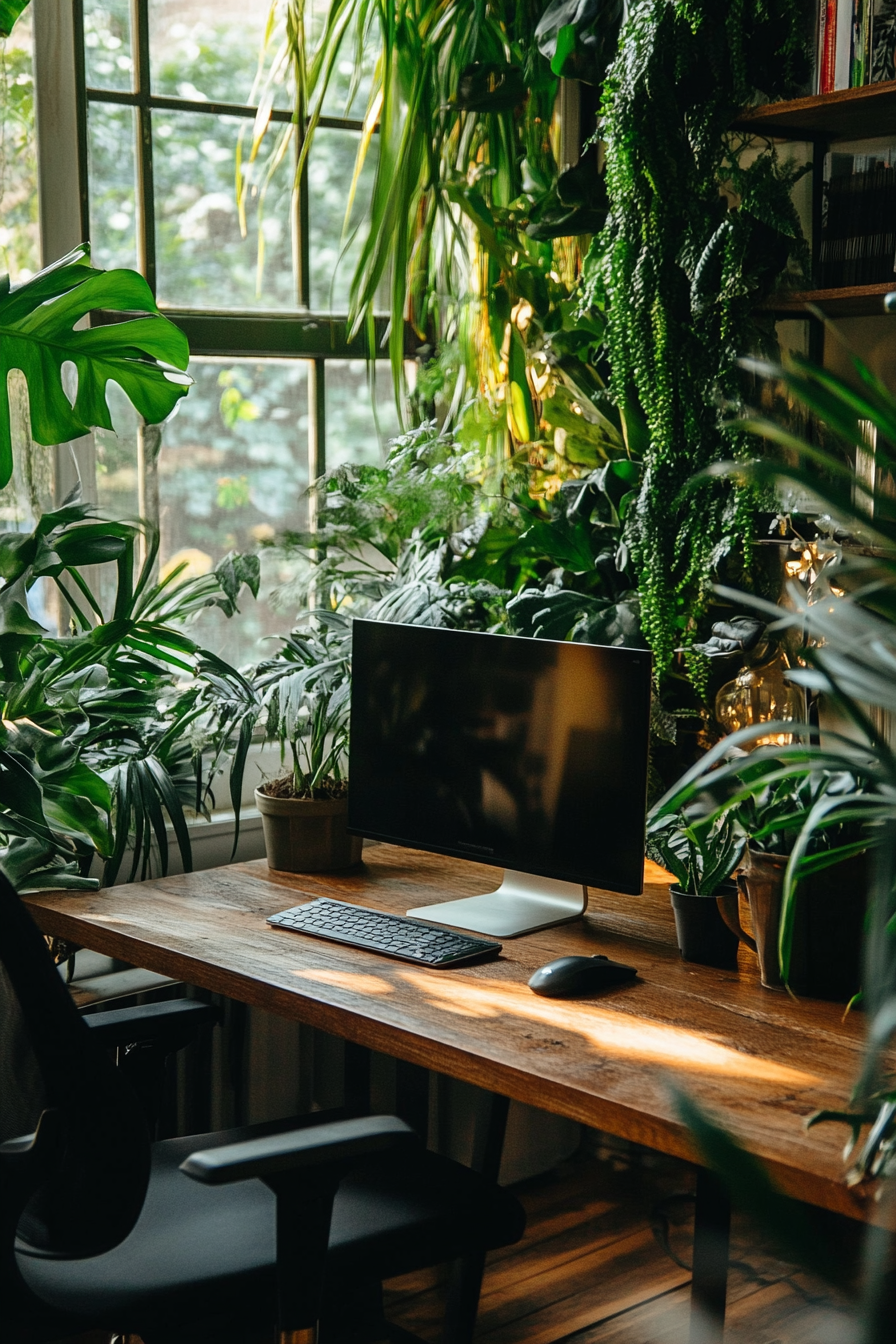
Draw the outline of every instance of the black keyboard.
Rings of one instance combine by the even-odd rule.
[[[436,967],[453,966],[491,959],[500,953],[502,946],[499,942],[482,940],[412,918],[399,916],[321,897],[307,904],[294,907],[267,918],[269,924],[351,946],[380,953],[418,964]]]

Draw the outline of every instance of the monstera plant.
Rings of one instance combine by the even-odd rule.
[[[13,467],[7,375],[19,368],[28,383],[31,433],[38,444],[51,445],[77,438],[93,427],[114,428],[106,400],[107,383],[116,381],[148,424],[164,421],[192,383],[185,371],[190,352],[183,334],[159,312],[146,281],[134,271],[121,270],[106,272],[91,267],[89,245],[83,244],[18,287],[10,287],[8,276],[0,278],[0,488],[9,481]],[[76,325],[91,312],[118,310],[142,315],[78,330]],[[76,387],[70,398],[63,376],[66,363],[75,367]]]
[[[15,23],[21,14],[27,7],[29,0],[0,0],[0,37],[8,37]]]

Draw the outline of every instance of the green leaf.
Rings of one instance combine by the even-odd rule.
[[[574,24],[570,23],[562,26],[557,33],[555,50],[551,62],[552,73],[559,77],[564,75],[568,58],[574,54],[576,47],[576,28]]]
[[[145,763],[153,777],[156,788],[173,826],[185,872],[191,872],[193,867],[191,846],[187,824],[182,805],[170,775],[162,763],[153,757],[149,757]]]
[[[27,7],[29,0],[0,0],[0,37],[8,37],[17,20]]]
[[[106,400],[108,381],[116,381],[148,424],[164,421],[192,382],[184,373],[190,355],[184,335],[160,313],[146,281],[135,272],[124,270],[104,272],[89,266],[89,247],[85,245],[0,298],[0,487],[8,483],[13,469],[7,381],[11,369],[21,369],[28,383],[32,437],[40,444],[51,446],[78,437],[93,427],[114,429]],[[112,309],[148,314],[131,320],[77,330],[75,325],[91,311]],[[62,366],[66,361],[73,363],[77,373],[77,391],[72,405],[63,387]]]

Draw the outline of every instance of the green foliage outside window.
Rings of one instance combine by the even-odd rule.
[[[0,270],[11,276],[14,283],[27,278],[39,269],[36,175],[36,150],[34,130],[34,94],[32,64],[30,16],[24,16],[13,35],[0,41]]]

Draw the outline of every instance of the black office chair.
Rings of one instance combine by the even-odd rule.
[[[8,882],[0,876],[0,960],[15,995],[45,1096],[35,1133],[0,1144],[0,1288],[5,1326],[39,1341],[94,1328],[141,1335],[146,1344],[217,1343],[268,1337],[274,1323],[291,1344],[314,1340],[322,1310],[324,1339],[414,1339],[381,1318],[381,1280],[462,1256],[474,1265],[486,1250],[512,1243],[522,1235],[525,1217],[516,1199],[467,1169],[421,1149],[412,1131],[396,1117],[365,1117],[282,1131],[271,1125],[150,1144],[144,1114],[126,1077],[116,1069],[73,1005],[34,923]],[[27,1075],[22,1059],[0,1061],[0,1137],[21,1102],[8,1065]],[[472,1335],[473,1316],[459,1312],[447,1335],[458,1344]]]

